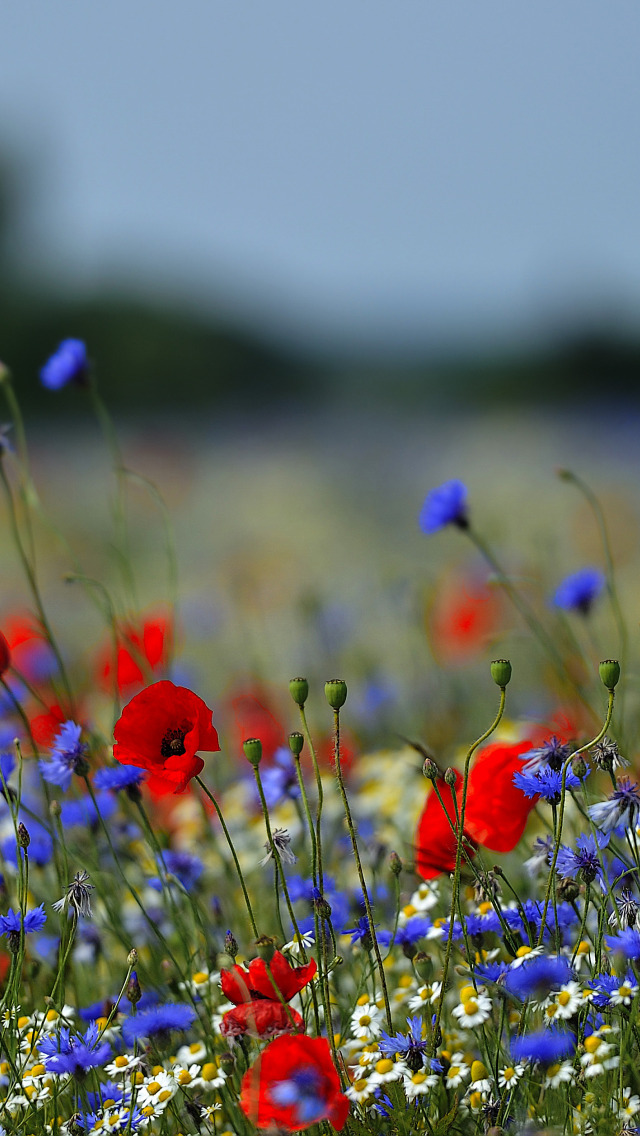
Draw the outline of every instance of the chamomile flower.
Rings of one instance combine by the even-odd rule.
[[[575,980],[570,980],[561,987],[559,991],[554,992],[546,1001],[542,1003],[547,1020],[556,1019],[570,1019],[584,1003],[584,998],[581,986]]]
[[[450,1063],[445,1075],[445,1083],[447,1088],[457,1088],[466,1078],[470,1076],[470,1069],[462,1052],[454,1052],[450,1059]]]
[[[629,1006],[634,998],[638,993],[639,988],[637,984],[629,974],[625,979],[621,981],[619,986],[611,991],[610,996],[610,1002],[615,1005],[622,1005]]]
[[[220,1067],[216,1060],[202,1064],[199,1074],[193,1082],[194,1087],[198,1087],[204,1091],[210,1091],[222,1087],[226,1081],[227,1075]]]
[[[580,1063],[583,1067],[585,1076],[590,1077],[596,1076],[619,1065],[619,1055],[612,1054],[613,1046],[597,1031],[585,1039],[584,1046],[585,1052],[580,1058]]]
[[[125,1076],[140,1065],[142,1059],[142,1055],[128,1054],[120,1054],[109,1064],[104,1067],[105,1073],[110,1077],[115,1077],[121,1075]]]
[[[376,1063],[370,1075],[371,1083],[376,1086],[399,1080],[406,1074],[410,1072],[408,1067],[403,1060],[381,1057]]]
[[[547,1067],[545,1074],[544,1087],[549,1088],[558,1088],[561,1084],[572,1082],[575,1077],[575,1072],[571,1061],[565,1061],[561,1063],[555,1063]]]
[[[379,1036],[381,1029],[382,1014],[379,1008],[373,1003],[367,1002],[357,1007],[352,1015],[350,1024],[351,1032],[357,1037],[365,1040],[370,1041]]]
[[[627,1086],[623,1089],[622,1098],[619,1107],[615,1099],[611,1101],[611,1106],[618,1109],[617,1114],[620,1119],[625,1119],[634,1117],[640,1110],[640,1096],[633,1094],[631,1088]]]
[[[137,1103],[144,1113],[145,1108],[152,1107],[155,1115],[164,1110],[178,1090],[178,1082],[171,1072],[164,1070],[153,1073],[151,1077],[145,1080],[138,1090]]]
[[[431,1004],[435,1004],[439,998],[441,987],[440,981],[420,986],[416,992],[410,999],[407,1004],[409,1009],[414,1012],[421,1010]]]
[[[177,1060],[180,1064],[188,1066],[193,1061],[203,1062],[207,1054],[206,1045],[201,1041],[197,1041],[188,1045],[184,1045],[179,1048],[176,1055]]]
[[[408,1101],[413,1101],[418,1097],[427,1094],[438,1082],[439,1078],[436,1073],[430,1073],[423,1069],[412,1073],[410,1071],[404,1075],[403,1080],[405,1095]]]
[[[517,1063],[514,1065],[506,1066],[499,1070],[498,1079],[498,1086],[502,1089],[506,1088],[510,1089],[515,1086],[525,1072],[525,1066],[521,1064]]]
[[[358,1077],[346,1090],[346,1096],[352,1101],[357,1104],[364,1104],[372,1098],[376,1087],[365,1077]]]
[[[463,1001],[453,1009],[452,1013],[461,1027],[471,1029],[486,1022],[490,1016],[492,1007],[491,999],[484,993],[478,992],[474,997],[470,997]]]

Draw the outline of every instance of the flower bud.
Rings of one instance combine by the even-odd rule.
[[[490,667],[491,671],[491,675],[494,681],[502,690],[506,688],[511,678],[512,672],[512,667],[510,661],[505,659],[500,659],[491,662]]]
[[[322,895],[313,899],[313,906],[319,917],[325,920],[331,919],[332,909],[329,903]]]
[[[232,933],[231,930],[227,930],[225,937],[225,952],[233,959],[235,959],[239,951],[239,946]]]
[[[301,732],[293,732],[289,735],[288,740],[290,749],[295,758],[299,758],[304,744],[304,738]]]
[[[391,851],[389,855],[389,868],[392,874],[397,877],[401,874],[403,867],[402,860],[396,851]]]
[[[584,779],[588,771],[588,767],[582,755],[580,755],[572,762],[572,770],[575,776],[582,780]]]
[[[433,782],[437,781],[439,774],[439,769],[435,762],[429,757],[427,757],[423,764],[422,772],[425,777]]]
[[[434,968],[432,959],[424,951],[420,951],[413,957],[413,966],[419,978],[424,982],[429,982],[433,976]]]
[[[4,674],[10,665],[11,661],[11,656],[8,643],[4,635],[0,631],[0,675]]]
[[[49,812],[52,818],[56,819],[61,816],[61,807],[60,803],[56,800],[52,800],[49,806]]]
[[[325,696],[331,708],[335,711],[339,711],[346,701],[347,695],[347,686],[343,679],[334,679],[325,682]]]
[[[309,694],[309,686],[306,678],[293,678],[289,684],[289,690],[294,701],[299,707],[304,707]]]
[[[259,957],[268,963],[272,959],[276,949],[276,940],[274,937],[263,935],[255,943]]]
[[[134,970],[131,974],[125,993],[128,1000],[132,1005],[136,1005],[142,998],[142,991],[138,980],[136,971]]]
[[[256,738],[251,738],[243,741],[243,749],[245,756],[250,763],[255,767],[259,765],[262,758],[262,742]]]
[[[444,778],[445,782],[450,788],[455,789],[456,787],[456,773],[454,769],[450,767],[445,771]]]
[[[134,967],[138,960],[138,953],[136,949],[132,948],[127,957],[127,964]]]
[[[235,1067],[235,1059],[234,1054],[228,1050],[219,1055],[219,1063],[221,1070],[227,1074],[227,1076],[231,1074]]]
[[[607,659],[599,663],[599,674],[602,682],[609,691],[613,691],[618,683],[620,676],[620,663],[616,660]]]
[[[31,840],[29,833],[24,823],[20,822],[17,829],[17,842],[19,846],[26,849],[29,845]]]
[[[471,1079],[472,1083],[476,1081],[486,1079],[488,1076],[488,1070],[482,1061],[478,1060],[473,1060],[471,1067]]]
[[[558,881],[556,888],[556,895],[559,901],[565,901],[571,903],[577,899],[580,893],[580,886],[577,881],[570,877],[564,877]]]

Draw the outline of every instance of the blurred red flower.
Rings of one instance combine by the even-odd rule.
[[[497,852],[510,852],[522,837],[530,811],[535,805],[537,798],[528,799],[513,783],[513,774],[522,768],[521,756],[533,747],[529,739],[513,744],[495,743],[484,748],[478,755],[470,771],[465,812],[464,833],[473,842]],[[423,878],[429,879],[454,870],[456,843],[451,827],[434,789],[428,795],[419,822],[416,837],[416,869]],[[448,815],[455,824],[455,813],[452,790],[442,781],[438,781],[438,789]],[[462,799],[462,775],[454,770],[456,778],[456,799],[459,811]]]
[[[198,750],[211,752],[220,750],[217,733],[212,724],[212,712],[201,698],[187,688],[177,686],[166,679],[153,684],[134,696],[124,709],[114,728],[114,759],[126,765],[133,765],[149,770],[150,776],[146,782],[158,795],[183,792],[191,779],[199,774],[204,766],[203,760],[196,755]]]
[[[498,630],[503,612],[503,602],[498,590],[477,577],[454,575],[445,579],[431,600],[426,615],[427,632],[435,657],[445,664],[465,663],[487,647],[488,643]]]
[[[143,687],[149,675],[161,673],[166,670],[173,634],[173,627],[169,618],[159,613],[145,619],[142,623],[121,625],[117,628],[117,639],[118,643],[116,669],[117,690],[122,694],[130,693],[134,688]],[[108,644],[99,652],[97,666],[98,678],[102,688],[109,691],[113,690],[114,644]]]
[[[328,1119],[335,1130],[341,1130],[345,1124],[350,1107],[348,1098],[342,1093],[338,1074],[332,1060],[328,1042],[325,1038],[313,1038],[303,1035],[282,1035],[269,1044],[255,1063],[245,1074],[242,1081],[240,1103],[243,1112],[257,1128],[291,1131],[299,1131]]]
[[[0,675],[4,674],[10,665],[11,661],[11,654],[8,642],[5,636],[0,631]]]
[[[30,726],[35,743],[39,746],[50,746],[62,726],[69,716],[65,714],[58,704],[53,704],[44,712],[34,715],[30,720]]]
[[[246,692],[232,696],[229,701],[233,718],[234,736],[234,749],[242,756],[242,744],[246,738],[258,738],[262,743],[264,760],[270,760],[277,749],[286,745],[285,730],[272,712],[267,703],[267,694],[258,690],[259,698],[256,693]]]
[[[30,613],[10,617],[4,622],[3,637],[11,657],[11,664],[33,684],[37,684],[49,679],[55,669],[55,658],[38,622]]]

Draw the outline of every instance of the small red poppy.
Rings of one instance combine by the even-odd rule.
[[[138,766],[149,771],[148,785],[158,794],[183,792],[191,779],[199,774],[204,766],[203,760],[196,755],[198,750],[211,752],[220,750],[217,733],[211,722],[212,712],[201,698],[187,688],[177,686],[169,681],[164,680],[153,684],[134,696],[124,709],[114,728],[114,758],[123,764]]]
[[[513,744],[495,743],[484,748],[478,755],[469,774],[464,826],[464,833],[471,841],[497,852],[509,852],[517,845],[523,834],[529,814],[536,802],[536,798],[528,799],[513,783],[513,774],[522,768],[521,756],[532,748],[532,741],[526,740]],[[430,791],[419,821],[416,839],[416,866],[420,875],[427,879],[454,870],[456,842],[435,790]],[[439,781],[438,788],[448,814],[455,821],[452,792],[444,781]],[[459,811],[462,801],[462,775],[456,770],[456,797]]]
[[[349,1111],[349,1100],[342,1092],[337,1071],[332,1060],[328,1042],[325,1038],[312,1038],[305,1035],[282,1035],[270,1043],[242,1079],[240,1105],[245,1114],[259,1129],[303,1130],[326,1119],[338,1132],[344,1127]]]
[[[277,993],[274,989],[265,961],[259,957],[250,961],[246,969],[237,965],[221,971],[221,986],[226,997],[237,1005],[255,998],[278,999]],[[294,968],[282,953],[276,949],[269,964],[271,975],[285,1001],[289,1001],[306,986],[316,973],[316,962],[312,959],[307,964]]]
[[[270,999],[256,999],[239,1004],[224,1014],[220,1027],[221,1034],[226,1037],[237,1037],[247,1035],[258,1038],[270,1038],[283,1033],[295,1033],[304,1031],[304,1023],[300,1014],[291,1007]]]
[[[146,618],[141,624],[130,624],[117,627],[117,638],[118,644],[116,664],[116,678],[118,690],[121,694],[132,693],[133,688],[144,686],[146,679],[142,666],[146,664],[147,673],[161,673],[166,668],[172,634],[172,626],[170,620],[161,614]],[[113,690],[113,645],[109,644],[100,652],[97,666],[100,684],[104,690]]]

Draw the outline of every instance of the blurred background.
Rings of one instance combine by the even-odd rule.
[[[638,539],[638,378],[640,374],[640,149],[637,143],[640,10],[634,0],[604,6],[597,0],[525,5],[326,0],[321,6],[276,0],[253,7],[215,0],[113,0],[107,5],[25,0],[0,11],[0,358],[11,368],[35,444],[35,470],[46,506],[98,576],[116,572],[109,538],[109,461],[82,390],[44,391],[38,370],[64,336],[84,338],[121,433],[127,464],[155,480],[177,524],[186,666],[207,668],[217,690],[233,671],[281,684],[296,671],[351,669],[369,725],[388,709],[393,726],[434,689],[434,604],[451,573],[481,571],[455,532],[427,541],[416,525],[426,490],[452,476],[467,480],[477,518],[534,590],[541,605],[561,574],[602,558],[592,521],[576,495],[553,480],[556,466],[574,465],[607,500],[615,550],[633,598]],[[141,572],[140,608],[152,609],[167,597],[153,504],[140,487],[129,486],[129,510]],[[58,612],[92,642],[101,636],[93,615],[58,583],[66,563],[55,558],[49,585]],[[19,607],[25,596],[4,547],[4,609]],[[524,653],[510,620],[493,621],[486,635]],[[447,666],[476,666],[478,658],[445,650]]]

